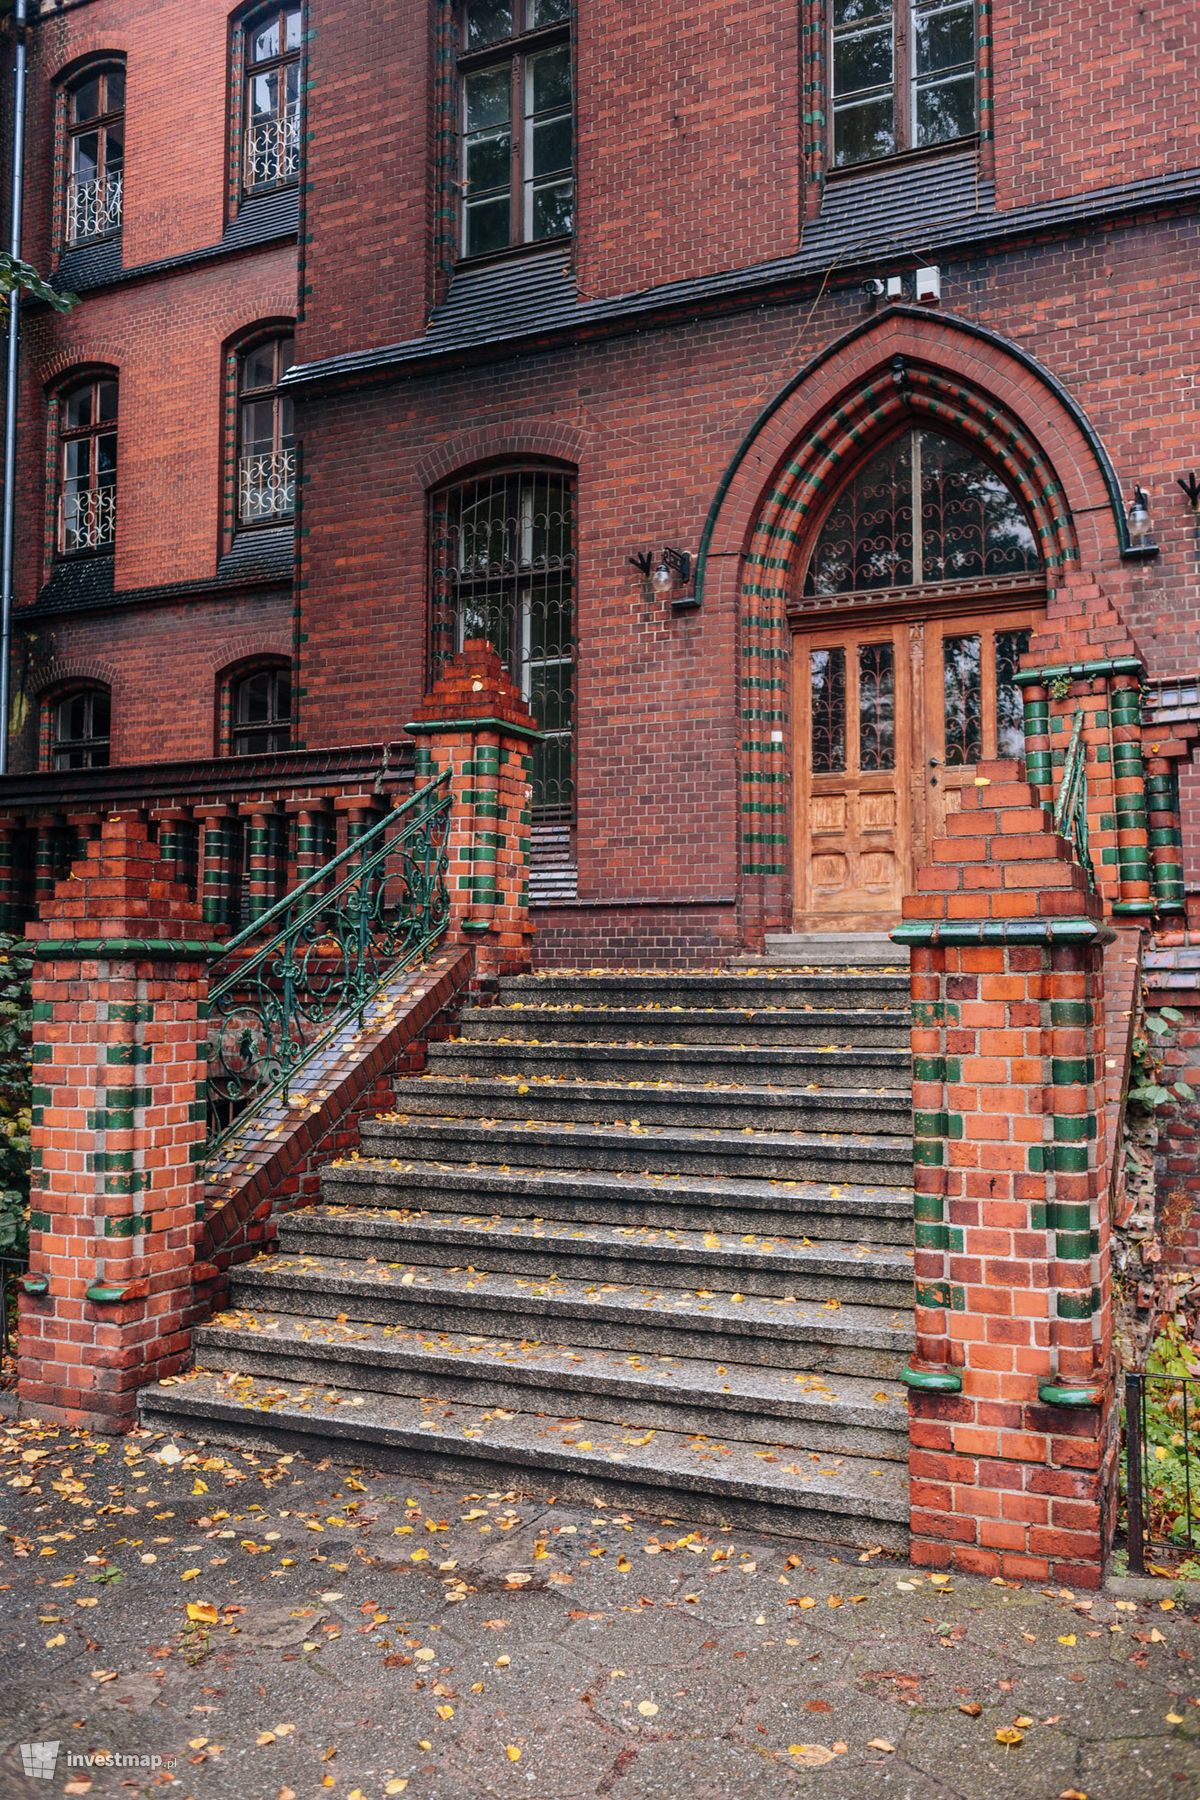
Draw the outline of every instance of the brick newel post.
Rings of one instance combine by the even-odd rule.
[[[32,1220],[29,1272],[23,1279],[18,1364],[20,1402],[25,1413],[110,1433],[134,1424],[136,1389],[181,1367],[189,1350],[187,1325],[195,1244],[203,1193],[199,1160],[204,1133],[206,967],[212,931],[178,885],[138,820],[114,816],[104,823],[100,838],[57,887],[28,934],[36,940],[33,984]]]
[[[408,730],[417,736],[417,786],[448,767],[452,772],[453,806],[449,838],[450,935],[474,939],[478,974],[518,973],[530,967],[530,930],[527,895],[531,792],[532,749],[540,736],[519,690],[506,673],[495,650],[484,640],[468,640],[461,655],[448,665]]]
[[[985,766],[934,850],[895,937],[912,947],[916,1353],[909,1367],[912,1555],[918,1563],[956,1566],[989,1575],[1099,1583],[1114,1521],[1117,1416],[1112,1348],[1107,1181],[1100,1131],[1104,1074],[1102,950],[1111,933],[1087,876],[1012,762]]]

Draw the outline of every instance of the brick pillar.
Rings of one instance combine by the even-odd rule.
[[[203,918],[208,924],[227,929],[234,927],[236,910],[235,877],[237,819],[224,807],[201,815],[201,865],[199,879]]]
[[[1135,916],[1148,916],[1153,910],[1147,815],[1146,782],[1142,748],[1140,668],[1127,669],[1122,662],[1114,665],[1109,700],[1114,805],[1116,822],[1120,896],[1113,908],[1114,913]]]
[[[1183,914],[1185,907],[1182,831],[1177,757],[1156,753],[1152,750],[1146,757],[1146,793],[1152,880],[1156,910],[1161,915]]]
[[[895,937],[912,947],[916,1353],[909,1367],[912,1556],[921,1565],[953,1565],[987,1575],[1098,1585],[1114,1525],[1117,1415],[1112,1351],[1107,1182],[1100,1131],[1104,1076],[1102,946],[1109,936],[1098,895],[1013,763],[986,765],[934,848]]]
[[[32,1219],[29,1270],[24,1278],[18,1346],[19,1396],[25,1413],[109,1433],[134,1424],[136,1388],[178,1370],[186,1358],[194,1249],[203,1196],[199,1162],[204,1132],[204,1011],[211,929],[171,876],[141,822],[114,816],[27,930],[35,941],[33,1027]]]
[[[531,791],[532,747],[540,738],[520,692],[505,671],[495,650],[484,640],[471,640],[444,672],[423,704],[419,718],[406,728],[418,738],[417,786],[448,767],[452,772],[453,804],[449,841],[450,933],[474,939],[479,974],[517,973],[530,967],[530,930],[527,895]]]
[[[20,913],[16,859],[16,832],[12,823],[0,823],[0,932],[11,933],[20,930]]]

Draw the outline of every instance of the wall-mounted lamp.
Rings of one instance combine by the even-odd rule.
[[[1187,497],[1191,511],[1195,514],[1200,515],[1200,480],[1195,472],[1191,470],[1185,478],[1177,479],[1177,484]]]
[[[630,565],[638,569],[646,585],[661,597],[670,597],[673,610],[686,610],[699,604],[691,589],[693,562],[692,554],[665,545],[656,561],[652,553],[637,553],[629,558]]]
[[[1151,537],[1152,522],[1148,504],[1148,497],[1144,489],[1139,485],[1135,485],[1132,501],[1128,509],[1127,522],[1130,541],[1136,547],[1147,546]]]

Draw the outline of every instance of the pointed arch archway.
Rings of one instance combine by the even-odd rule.
[[[698,578],[708,603],[736,607],[739,624],[740,811],[743,928],[748,939],[790,920],[792,903],[791,636],[789,605],[821,519],[852,471],[907,423],[926,427],[969,447],[1018,496],[1042,558],[1047,606],[1073,584],[1118,570],[1128,543],[1119,485],[1102,443],[1080,407],[1052,376],[1025,353],[972,323],[899,306],[867,322],[821,353],[776,395],[751,426],[718,488],[703,535]]]

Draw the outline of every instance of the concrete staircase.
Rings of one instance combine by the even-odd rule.
[[[395,1111],[363,1125],[363,1156],[324,1169],[321,1204],[280,1218],[279,1249],[234,1271],[230,1309],[198,1332],[195,1372],[144,1392],[145,1420],[219,1440],[317,1450],[493,1486],[530,1485],[707,1522],[728,1520],[825,1540],[901,1546],[906,1542],[906,1407],[898,1377],[911,1335],[911,1140],[906,975],[899,971],[774,967],[684,974],[560,973],[503,981],[496,1005],[465,1010],[457,1040],[431,1047],[428,1074],[398,1084]]]

